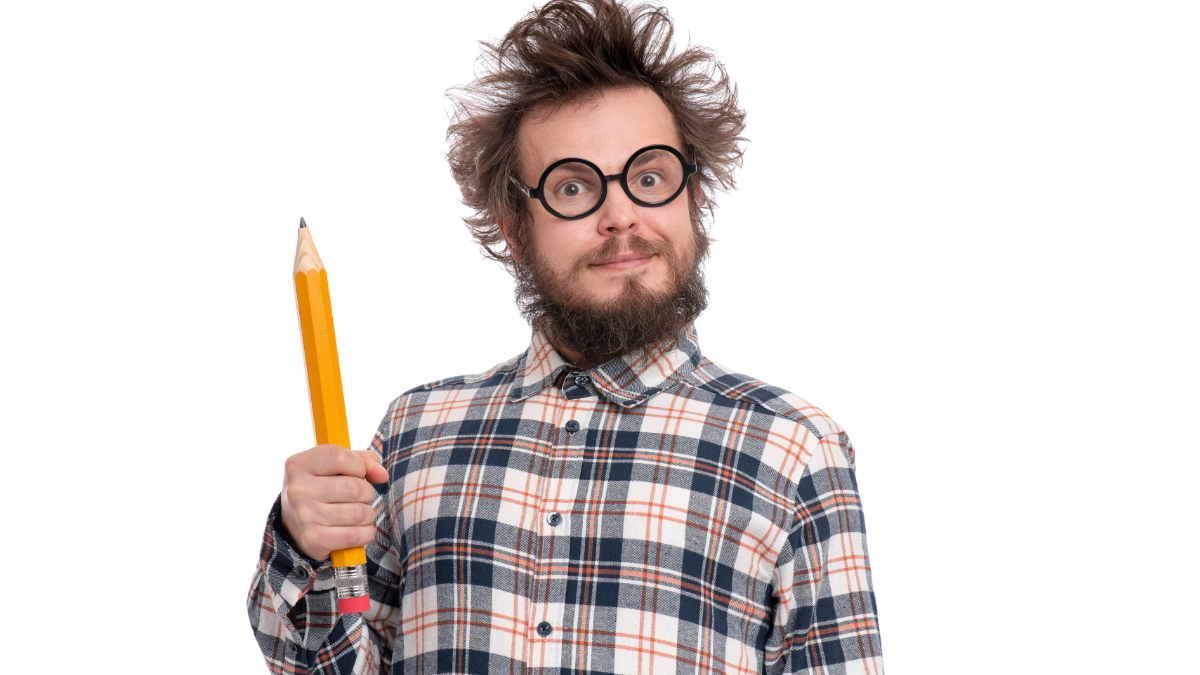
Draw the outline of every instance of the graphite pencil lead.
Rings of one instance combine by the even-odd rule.
[[[299,227],[302,228],[306,228],[306,224],[304,219],[305,218],[301,217]]]

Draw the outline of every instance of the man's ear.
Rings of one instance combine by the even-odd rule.
[[[497,222],[500,232],[506,243],[506,246],[516,264],[524,264],[517,246],[517,241],[512,226],[511,221],[502,217],[498,217]]]

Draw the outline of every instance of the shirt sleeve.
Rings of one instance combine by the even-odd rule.
[[[765,648],[766,674],[883,674],[883,663],[875,600],[871,580],[861,502],[854,475],[854,451],[845,433],[839,431],[822,437],[799,482],[789,537],[775,567],[773,625]]]
[[[351,674],[385,673],[389,671],[399,622],[399,581],[395,551],[391,544],[391,527],[387,509],[379,506],[385,503],[386,488],[385,484],[376,486],[376,540],[366,547],[369,590],[371,609],[361,614],[342,615],[338,611],[332,564],[329,560],[315,562],[293,548],[276,525],[279,521],[281,504],[278,496],[267,520],[258,561],[247,598],[247,609],[253,631],[271,673]],[[378,440],[371,446],[379,451]]]

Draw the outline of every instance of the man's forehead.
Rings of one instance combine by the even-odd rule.
[[[671,112],[658,96],[649,88],[631,87],[598,92],[568,104],[533,111],[523,119],[518,129],[518,147],[523,173],[536,175],[528,177],[535,179],[542,169],[555,161],[568,157],[581,157],[597,163],[606,171],[618,171],[634,150],[653,144],[667,144],[678,147],[680,141]]]

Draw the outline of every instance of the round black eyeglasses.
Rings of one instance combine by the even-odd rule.
[[[572,220],[587,217],[600,208],[606,198],[608,182],[618,180],[627,196],[635,203],[647,207],[659,207],[671,202],[683,192],[688,178],[697,172],[697,163],[687,163],[683,155],[674,148],[666,145],[651,145],[638,150],[627,161],[621,174],[605,175],[597,165],[585,159],[569,158],[556,161],[545,170],[536,188],[527,187],[517,176],[510,177],[529,197],[538,199],[549,213],[561,219]]]

